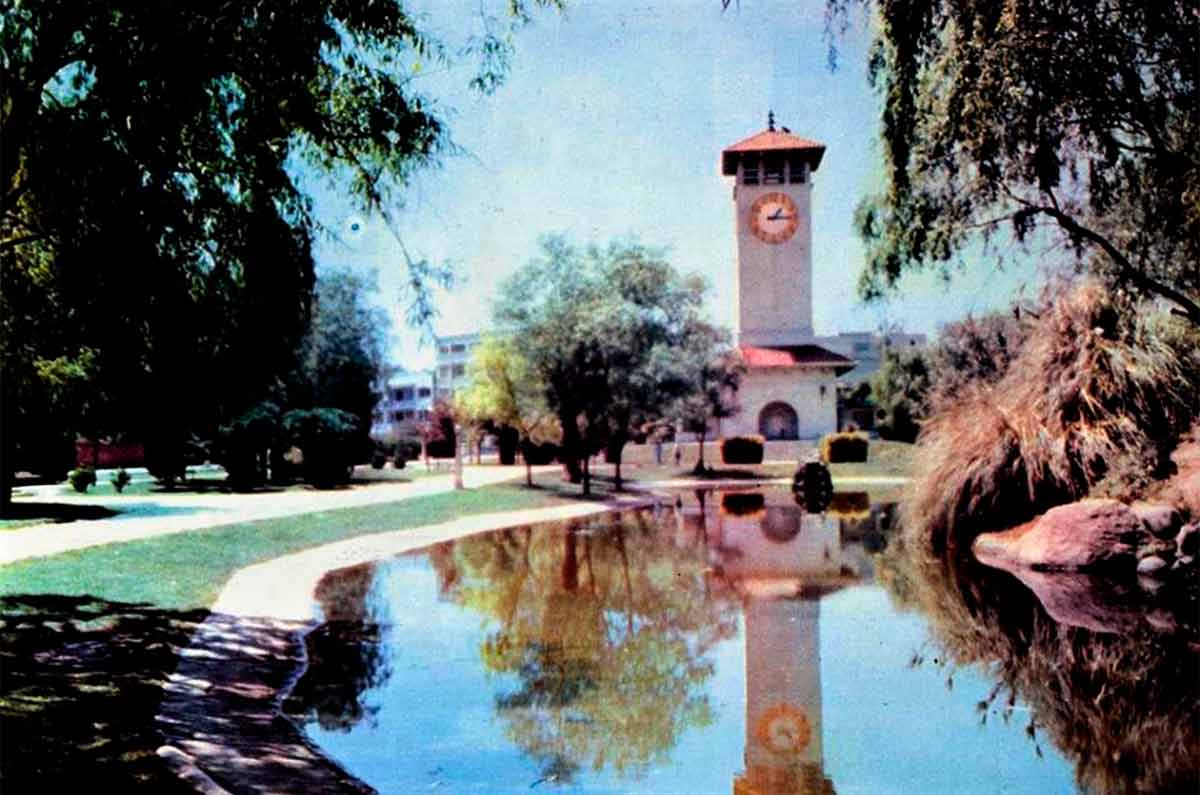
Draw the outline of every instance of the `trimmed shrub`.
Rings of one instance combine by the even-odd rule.
[[[380,470],[384,468],[387,458],[386,454],[381,451],[377,450],[372,453],[371,462],[371,466],[373,469]]]
[[[765,507],[765,498],[763,494],[758,492],[730,492],[722,495],[720,507],[722,512],[727,515],[737,517],[754,516],[764,511]]]
[[[526,441],[521,442],[521,452],[526,463],[531,466],[545,465],[553,463],[559,456],[559,446],[552,443],[537,444]]]
[[[852,519],[863,518],[870,515],[871,504],[868,492],[835,492],[832,497],[827,509],[829,513],[837,514],[839,518]]]
[[[511,426],[503,426],[496,432],[499,458],[500,465],[510,466],[515,464],[516,456],[520,439],[519,432]]]
[[[267,453],[270,448],[277,447],[281,433],[281,421],[278,407],[270,402],[260,404],[246,412],[230,423],[219,427],[215,447],[216,459],[226,471],[227,481],[234,489],[247,490],[264,485],[267,478]]]
[[[69,472],[68,479],[75,492],[86,493],[89,487],[95,484],[97,479],[95,471],[88,467],[81,467]]]
[[[723,463],[735,465],[744,465],[761,464],[763,460],[765,437],[755,435],[724,438],[720,440],[720,450]]]
[[[359,447],[360,438],[357,417],[343,410],[323,407],[305,410],[293,410],[283,415],[283,426],[293,443],[303,451],[302,471],[305,481],[317,487],[326,488],[348,482]]]
[[[131,477],[126,470],[122,467],[110,477],[111,484],[118,493],[122,493],[124,489],[131,481]]]
[[[820,454],[823,461],[830,464],[841,463],[865,463],[868,459],[869,442],[866,434],[856,433],[833,433],[823,437],[820,444]]]

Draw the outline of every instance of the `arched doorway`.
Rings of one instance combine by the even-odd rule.
[[[785,402],[772,402],[763,408],[759,417],[759,432],[766,440],[798,440],[798,416],[795,410]]]

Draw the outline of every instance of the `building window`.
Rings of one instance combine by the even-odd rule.
[[[439,346],[439,353],[444,354],[450,353],[449,352],[449,346],[444,345],[440,345],[442,346]]]
[[[428,387],[420,387],[418,390],[418,397],[423,398],[428,398],[431,394],[431,389]]]
[[[403,412],[399,411],[395,411],[392,415],[393,421],[397,422],[402,421],[403,417]]]
[[[452,373],[453,377],[457,378],[465,375],[465,365],[461,364],[455,364],[452,368]]]
[[[455,344],[451,346],[451,353],[461,353],[465,352],[466,348],[465,344]]]
[[[439,375],[443,378],[449,378],[451,368],[447,365],[442,365],[444,366],[439,367]]]
[[[746,156],[742,162],[742,183],[746,185],[758,185],[760,181],[759,174],[759,161],[757,156]]]
[[[763,184],[772,185],[784,184],[784,162],[782,158],[774,157],[769,157],[764,160],[764,169]]]
[[[789,181],[794,184],[805,183],[807,174],[807,163],[799,155],[793,155],[789,160]]]

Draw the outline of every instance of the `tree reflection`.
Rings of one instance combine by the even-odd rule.
[[[1057,622],[1030,589],[1010,575],[967,560],[938,558],[899,543],[885,550],[878,565],[879,578],[901,608],[917,609],[929,616],[940,659],[949,667],[978,666],[998,681],[995,689],[979,706],[983,720],[998,712],[1005,721],[1013,717],[1018,699],[1030,705],[1031,719],[1026,728],[1038,754],[1040,737],[1045,736],[1074,764],[1080,789],[1092,793],[1195,793],[1200,786],[1200,650],[1195,631],[1195,602],[1173,603],[1173,612],[1148,597],[1114,587],[1089,587],[1090,603],[1080,604],[1081,583],[1068,578],[1059,583],[1041,584],[1039,591],[1045,599],[1051,587],[1071,596],[1074,614],[1059,608]],[[1143,618],[1137,622],[1126,621],[1132,607]]]
[[[305,637],[308,664],[305,672],[285,701],[283,709],[291,718],[307,723],[316,722],[323,730],[346,732],[366,719],[373,719],[379,708],[366,703],[366,692],[382,685],[391,674],[382,650],[380,626],[370,616],[368,597],[374,577],[374,565],[368,564],[331,572],[320,581],[315,594],[326,620]]]
[[[609,769],[634,778],[665,759],[686,729],[710,724],[714,718],[705,687],[715,668],[706,655],[716,643],[736,633],[739,605],[733,598],[707,598],[705,549],[701,542],[677,548],[649,514],[633,514],[573,522],[561,529],[521,529],[455,541],[451,554],[433,555],[447,597],[484,615],[496,623],[479,650],[486,670],[503,675],[504,689],[496,696],[496,708],[510,739],[539,764],[544,782],[568,783],[583,769]]]

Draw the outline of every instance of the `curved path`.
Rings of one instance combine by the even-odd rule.
[[[413,481],[392,483],[381,482],[338,490],[299,490],[255,493],[167,494],[148,496],[75,498],[63,497],[54,501],[74,505],[97,505],[125,511],[109,518],[36,525],[0,532],[0,565],[89,547],[258,520],[399,501],[453,490],[453,475],[427,475]],[[464,485],[470,489],[525,477],[525,469],[520,467],[472,466],[464,468]]]
[[[317,625],[314,594],[321,577],[328,571],[393,556],[468,535],[515,526],[574,518],[655,503],[655,497],[631,495],[622,499],[472,516],[414,529],[375,534],[324,545],[242,569],[230,579],[207,620],[198,628],[188,648],[181,651],[179,666],[169,678],[156,720],[164,744],[157,752],[174,773],[203,795],[311,794],[362,795],[375,791],[349,774],[306,738],[301,730],[281,714],[281,705],[306,667],[304,636]]]

